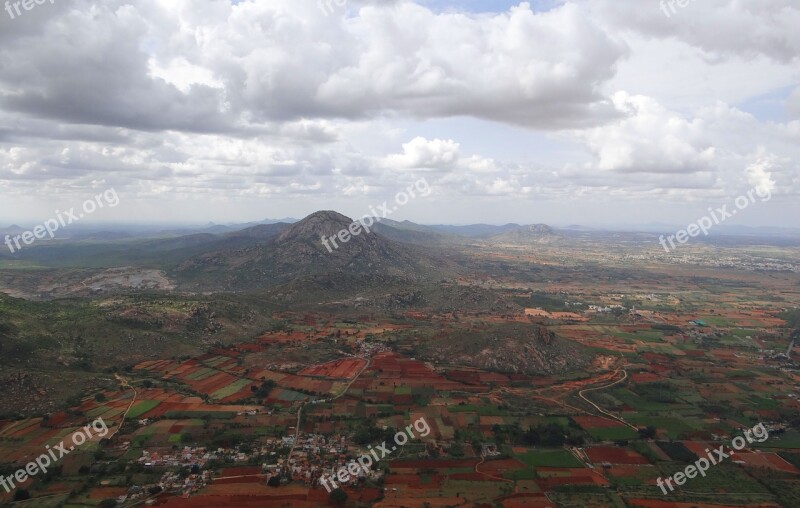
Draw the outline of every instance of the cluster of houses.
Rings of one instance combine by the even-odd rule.
[[[151,505],[155,503],[154,497],[160,493],[164,492],[185,497],[197,492],[206,486],[211,482],[211,475],[210,471],[198,471],[185,476],[175,472],[165,472],[162,476],[157,484],[144,487],[136,485],[129,488],[126,494],[117,498],[117,503],[121,505],[128,501],[143,501],[147,505]]]
[[[695,255],[677,254],[673,253],[668,260],[674,263],[679,264],[736,269],[750,271],[755,271],[800,272],[800,265],[796,262],[785,260],[765,258],[759,258],[748,256],[722,256]],[[648,260],[663,260],[663,251],[654,255],[630,256],[631,259]]]
[[[167,472],[162,475],[158,485],[166,492],[187,496],[198,491],[203,488],[211,482],[211,472],[207,470],[205,471],[199,471],[196,473],[192,473],[185,477],[173,472]]]
[[[136,461],[147,468],[158,467],[191,467],[196,465],[202,468],[208,461],[221,459],[224,460],[226,456],[235,459],[239,452],[235,450],[218,449],[217,451],[209,451],[204,447],[191,447],[187,446],[179,450],[172,450],[166,453],[143,450],[142,455]]]
[[[282,438],[287,446],[294,446],[291,456],[285,459],[281,458],[275,464],[263,464],[263,470],[274,478],[278,478],[281,483],[285,483],[289,481],[301,482],[306,486],[319,485],[321,478],[335,475],[340,468],[346,465],[353,460],[348,458],[348,450],[350,449],[344,436],[336,436],[328,437],[316,434],[304,434],[300,433],[295,443],[294,436]],[[370,480],[378,480],[383,473],[379,471],[370,471],[369,476]],[[362,471],[359,475],[352,478],[351,483],[356,483],[360,480],[366,479],[366,473]]]
[[[621,305],[616,304],[612,305],[605,306],[595,305],[589,305],[588,308],[589,312],[606,313],[612,312],[615,310],[625,311],[627,308]]]
[[[365,340],[356,342],[355,347],[355,356],[362,358],[369,358],[378,353],[386,352],[390,352],[393,350],[389,346],[382,342],[372,342]]]

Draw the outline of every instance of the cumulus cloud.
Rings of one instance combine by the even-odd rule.
[[[747,167],[746,174],[748,182],[761,194],[773,194],[777,183],[771,178],[772,174],[771,170],[775,167],[777,160],[776,156],[763,154],[763,146],[759,151],[759,158]]]
[[[619,92],[613,96],[614,105],[625,117],[609,125],[575,132],[574,136],[583,139],[597,161],[590,166],[601,171],[613,171],[631,173],[694,173],[713,170],[715,149],[704,136],[705,127],[702,121],[697,119],[690,121],[678,114],[667,110],[651,97],[633,96],[625,92]]]
[[[440,11],[410,0],[349,0],[347,7],[325,15],[314,0],[207,0],[201,10],[193,0],[62,0],[38,7],[16,20],[0,19],[0,216],[15,210],[11,200],[33,195],[55,196],[110,185],[138,196],[236,204],[242,200],[308,199],[309,209],[326,207],[339,195],[354,199],[396,190],[423,171],[438,193],[460,198],[505,197],[556,202],[601,195],[619,200],[645,196],[675,201],[739,194],[745,186],[768,185],[778,195],[800,194],[800,121],[778,122],[746,107],[746,100],[797,85],[796,64],[800,49],[800,7],[792,0],[707,0],[692,2],[668,19],[655,4],[645,7],[637,0],[579,0],[516,5],[497,12]],[[786,109],[800,119],[799,88],[787,98]],[[498,133],[514,132],[513,143]]]
[[[122,127],[140,130],[158,130],[169,129],[199,132],[219,130],[233,121],[222,109],[223,94],[219,89],[199,84],[192,85],[186,93],[160,78],[150,76],[148,56],[143,50],[154,24],[136,7],[115,2],[99,4],[77,1],[74,8],[62,12],[60,17],[48,19],[32,33],[27,33],[7,42],[0,51],[0,107],[7,111],[70,123]]]
[[[75,0],[73,9],[43,21],[37,31],[9,41],[0,52],[0,95],[4,109],[74,123],[122,126],[133,129],[207,132],[236,131],[239,121],[254,124],[309,118],[367,118],[390,110],[418,118],[466,115],[543,128],[594,124],[613,113],[597,86],[612,76],[614,65],[627,50],[587,18],[586,12],[571,4],[538,14],[525,2],[507,12],[484,16],[435,12],[410,2],[364,6],[353,18],[325,16],[312,1],[278,0],[267,2],[242,2],[234,6],[216,1],[210,6],[215,16],[198,14],[196,4],[183,1],[171,2],[99,3]],[[59,41],[52,44],[36,44],[36,40]]]
[[[793,91],[788,100],[787,105],[789,111],[795,118],[800,118],[800,86]]]
[[[682,8],[673,0],[643,4],[640,0],[584,0],[583,4],[597,14],[601,22],[615,28],[635,32],[651,38],[678,39],[705,53],[710,61],[733,56],[742,56],[750,58],[762,55],[784,63],[796,62],[800,56],[800,5],[794,0],[710,0],[692,1]]]
[[[508,12],[489,16],[469,16],[457,13],[434,13],[410,2],[402,2],[392,7],[364,7],[347,36],[357,29],[362,38],[352,48],[349,63],[330,70],[320,81],[313,101],[323,110],[340,115],[363,115],[386,109],[408,113],[418,117],[467,115],[532,127],[549,128],[592,124],[609,117],[613,112],[597,86],[612,77],[615,63],[625,55],[626,48],[590,21],[584,11],[571,3],[543,13],[534,13],[526,2]]]
[[[438,139],[428,140],[422,137],[418,137],[403,145],[403,153],[390,155],[385,160],[387,166],[394,169],[433,169],[446,170],[452,168],[458,162],[460,145],[452,140],[442,140]]]

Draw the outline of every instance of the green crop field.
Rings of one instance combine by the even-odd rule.
[[[800,448],[800,432],[795,431],[791,431],[781,434],[771,435],[769,440],[765,441],[764,443],[760,443],[755,446],[757,448],[779,448],[796,449]]]
[[[212,368],[204,367],[200,369],[185,377],[186,380],[199,381],[207,378],[211,376],[220,372],[220,371]]]
[[[621,426],[617,427],[593,428],[587,431],[595,440],[606,441],[611,441],[633,439],[638,438],[638,433],[626,426]]]
[[[146,413],[154,408],[159,405],[160,401],[149,400],[145,400],[137,403],[131,408],[127,415],[128,418],[137,418],[142,415]]]
[[[536,449],[520,454],[514,454],[515,458],[530,466],[534,467],[538,466],[543,467],[562,467],[566,468],[579,467],[584,465],[568,451],[563,449]]]
[[[216,391],[209,396],[213,399],[219,400],[230,396],[238,392],[248,385],[252,383],[252,381],[247,379],[239,379],[221,389]]]

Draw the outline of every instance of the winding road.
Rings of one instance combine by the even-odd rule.
[[[301,417],[302,411],[307,403],[308,402],[302,402],[298,410],[297,415],[296,429],[293,443],[288,455],[287,460],[291,457],[296,447],[296,444],[299,437]],[[343,389],[340,394],[330,399],[330,401],[336,400],[346,394],[352,385],[371,364],[371,358],[366,358],[367,362],[348,384]]]
[[[133,397],[128,407],[124,413],[116,431],[109,437],[109,439],[115,436],[121,429],[128,414],[135,403],[138,397],[138,393],[135,388],[131,385],[127,379],[115,373],[114,376],[120,383],[123,388],[130,388],[133,392]]]
[[[618,417],[603,409],[583,395],[586,392],[599,390],[609,388],[627,379],[627,372],[623,369],[620,370],[624,374],[622,378],[610,384],[604,386],[584,389],[578,392],[578,395],[586,402],[603,414],[633,429],[638,431],[638,427],[630,424],[620,417]]]

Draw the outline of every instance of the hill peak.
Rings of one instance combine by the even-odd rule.
[[[550,235],[554,234],[553,229],[549,226],[545,224],[534,224],[532,225],[528,225],[523,227],[522,229],[531,233],[546,235]]]
[[[335,211],[318,211],[291,225],[277,237],[277,242],[282,243],[295,240],[308,240],[319,241],[323,236],[328,237],[333,236],[343,229],[347,229],[354,221],[348,217]]]
[[[516,228],[494,236],[490,237],[490,240],[497,242],[527,245],[537,243],[547,243],[559,240],[560,236],[549,226],[545,224],[534,224],[532,225],[520,226]]]

